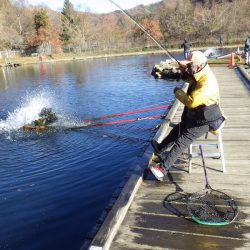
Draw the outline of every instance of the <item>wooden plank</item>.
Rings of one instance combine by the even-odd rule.
[[[178,192],[182,192],[187,194],[191,194],[201,190],[205,187],[204,183],[200,183],[196,182],[191,186],[184,182],[180,183],[176,182],[174,184],[170,184],[160,187],[155,187],[152,185],[148,188],[144,188],[144,191],[137,194],[136,198],[142,200],[140,199],[147,200],[145,199],[154,200],[160,200],[163,202],[169,194],[172,194]],[[243,189],[237,189],[237,185],[217,184],[212,185],[212,187],[217,190],[221,191],[231,196],[236,201],[239,206],[249,206],[250,201],[249,200],[250,196],[249,195],[248,188]],[[150,190],[153,189],[152,191]]]
[[[120,231],[124,232],[124,237],[117,237],[114,242],[112,246],[112,250],[123,250],[134,249],[152,250],[183,249],[201,250],[240,249],[249,249],[250,245],[248,239],[236,239],[226,238],[200,234],[184,233],[178,231],[160,230],[156,230],[149,228],[132,227],[128,226],[122,226]]]
[[[241,239],[249,239],[250,237],[249,228],[250,230],[250,225],[245,223],[235,222],[226,226],[218,226],[214,231],[214,227],[201,225],[195,222],[189,218],[180,217],[157,214],[145,214],[147,213],[141,214],[136,212],[134,213],[128,213],[124,221],[123,225],[127,225],[131,227],[144,228],[149,228],[155,231],[159,231],[178,232],[186,234],[199,235],[222,238]]]
[[[187,207],[186,206],[186,202],[181,200],[179,200],[176,202],[171,202],[171,197],[175,196],[176,197],[182,197],[181,195],[170,193],[163,199],[165,200],[149,199],[136,199],[132,204],[129,211],[130,213],[149,214],[158,214],[164,216],[171,216],[175,217],[180,216],[180,212],[182,215],[186,215],[188,217]],[[240,206],[239,209],[240,210],[239,214],[236,219],[237,222],[243,223],[245,222],[250,225],[250,216],[245,216],[250,213],[250,204],[244,204],[244,206]],[[183,194],[183,197],[185,197],[185,194]]]

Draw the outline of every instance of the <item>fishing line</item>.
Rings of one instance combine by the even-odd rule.
[[[95,123],[87,125],[79,126],[71,127],[73,128],[68,128],[69,130],[78,129],[85,129],[94,127],[98,127],[111,125],[115,125],[119,124],[128,123],[139,121],[147,120],[158,119],[162,118],[163,117],[159,115],[155,115],[155,116],[142,117],[131,119],[115,121],[106,122],[102,123]]]
[[[113,1],[111,0],[107,0],[109,1],[121,10],[122,14],[123,13],[138,26],[141,30],[157,44],[159,48],[160,48],[164,51],[166,55],[170,57],[174,62],[174,60],[179,64],[180,64],[178,60],[166,49],[161,44],[161,43],[154,38],[146,29],[146,28],[141,25],[135,21],[135,19],[129,14],[124,10],[117,4]]]
[[[152,111],[160,109],[166,109],[170,107],[169,105],[163,105],[161,106],[151,107],[137,110],[129,111],[121,113],[108,115],[97,117],[83,120],[80,122],[84,122],[85,123],[94,121],[107,119],[110,118],[119,117],[123,116],[128,115],[139,113],[148,112],[148,111]]]
[[[102,133],[95,131],[80,130],[81,134],[82,133],[85,133],[89,135],[95,136],[99,138],[107,139],[111,139],[115,141],[118,141],[131,144],[133,145],[134,144],[138,145],[138,144],[142,145],[141,144],[149,143],[149,140],[144,139],[136,137],[133,137],[125,135],[118,135],[110,133]],[[75,131],[77,130],[73,130],[71,131]],[[79,130],[77,131],[78,133],[79,131]]]

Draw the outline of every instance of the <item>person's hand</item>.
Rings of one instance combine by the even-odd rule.
[[[179,70],[180,68],[181,72],[185,72],[187,69],[187,65],[185,64],[179,63]]]
[[[179,66],[180,70],[184,77],[186,76],[184,75],[191,75],[192,77],[193,73],[193,65],[190,61],[190,63],[184,64],[180,63]]]
[[[181,89],[177,87],[176,87],[174,89],[174,95],[178,89],[179,90]]]

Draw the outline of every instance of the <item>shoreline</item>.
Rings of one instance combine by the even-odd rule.
[[[143,55],[152,54],[166,54],[166,52],[162,50],[150,50],[146,51],[137,51],[131,52],[115,53],[95,55],[85,55],[79,56],[72,54],[69,55],[65,54],[55,55],[50,58],[52,59],[46,58],[41,60],[39,57],[20,57],[13,59],[10,66],[14,67],[32,64],[47,63],[62,62],[66,61],[81,60],[104,58],[116,57],[125,56]],[[170,49],[168,50],[170,53],[174,53],[178,52],[182,53],[184,49]],[[195,47],[191,50],[204,50],[209,48],[211,47]],[[224,49],[236,48],[239,46],[237,45],[234,45],[230,46],[223,46]],[[7,67],[9,66],[1,62],[0,67]],[[66,55],[66,57],[62,58],[55,58],[58,56],[63,56]],[[216,46],[218,47],[213,47],[214,49],[218,49],[222,47]]]
[[[78,60],[86,60],[104,58],[109,58],[114,57],[143,55],[154,54],[166,54],[166,57],[169,57],[165,51],[161,50],[149,50],[147,51],[137,51],[117,53],[104,54],[94,55],[95,54],[89,55],[83,55],[77,56],[73,54],[56,54],[51,56],[47,56],[46,58],[41,60],[38,56],[36,57],[19,57],[14,59],[11,63],[11,65],[7,65],[0,62],[0,68],[5,68],[10,66],[13,67],[17,67],[35,64],[48,63],[64,62]],[[237,67],[243,76],[248,82],[250,85],[250,66],[249,68],[241,63],[237,65]],[[208,61],[211,66],[221,66],[223,65],[228,66],[227,60],[226,62],[225,59],[216,59],[216,60],[212,58],[210,62]],[[224,47],[216,46],[212,49],[234,49],[239,47],[239,45],[231,45],[229,46],[222,46]],[[183,49],[169,49],[168,51],[171,53],[183,53]],[[211,47],[195,47],[190,51],[197,50],[205,50]],[[58,56],[66,56],[63,58],[55,58]]]

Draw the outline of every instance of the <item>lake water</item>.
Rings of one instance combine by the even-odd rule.
[[[166,58],[164,55],[152,55],[95,59],[91,60],[32,65],[0,70],[0,220],[1,224],[0,239],[0,249],[26,250],[31,249],[42,250],[55,249],[79,249],[87,235],[94,225],[127,172],[132,168],[137,157],[142,154],[149,142],[149,138],[154,132],[153,128],[160,123],[159,119],[146,120],[120,124],[71,131],[66,129],[41,133],[23,133],[22,126],[36,119],[42,107],[51,107],[57,114],[59,118],[57,125],[64,128],[78,126],[83,119],[169,104],[173,101],[173,88],[181,83],[154,79],[150,74],[153,66]],[[115,121],[145,117],[163,114],[166,110],[160,109],[152,111],[108,119],[103,121]]]

